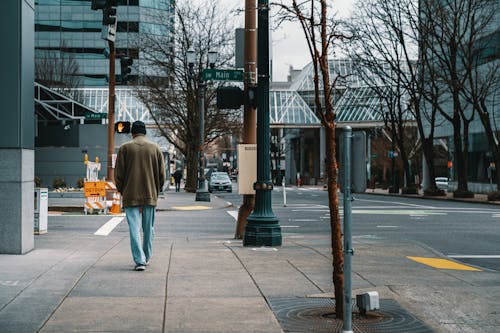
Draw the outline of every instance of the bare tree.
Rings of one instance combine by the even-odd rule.
[[[80,99],[75,88],[79,88],[81,84],[81,77],[79,74],[79,68],[78,63],[72,53],[67,52],[66,47],[66,43],[64,40],[61,44],[60,50],[46,50],[40,49],[35,60],[35,81],[50,88],[52,88],[65,95],[66,95],[76,100]]]
[[[207,1],[196,5],[192,1],[178,2],[175,8],[175,37],[171,40],[168,34],[156,34],[152,31],[141,34],[141,51],[144,55],[145,63],[141,65],[141,84],[145,89],[138,89],[138,96],[149,110],[162,135],[186,157],[187,173],[185,190],[192,192],[196,190],[199,136],[199,110],[197,96],[202,83],[202,70],[208,67],[207,58],[208,52],[214,50],[218,52],[216,67],[226,67],[233,56],[233,27],[229,24],[231,15],[215,3]],[[204,95],[205,113],[205,129],[203,141],[206,146],[219,137],[231,132],[240,125],[240,115],[231,110],[219,110],[215,105],[215,82],[206,82],[206,91]],[[193,68],[188,67],[187,54],[188,49],[193,49],[197,56],[197,61]],[[171,27],[169,14],[153,18],[165,27]]]
[[[428,165],[430,186],[424,193],[430,195],[444,195],[444,191],[438,189],[435,183],[433,143],[437,109],[433,108],[427,110],[422,107],[423,99],[422,94],[424,69],[423,60],[419,53],[424,46],[425,35],[418,17],[418,5],[412,0],[370,0],[372,1],[358,1],[356,14],[350,24],[354,38],[347,44],[348,52],[355,63],[361,78],[384,102],[387,111],[383,116],[399,148],[401,161],[404,167],[406,185],[403,189],[403,193],[416,193],[416,189],[410,181],[411,173],[409,162],[409,153],[415,146],[415,142],[408,142],[406,133],[409,120],[412,124],[416,124],[421,140],[423,152]],[[426,121],[430,126],[425,126]]]
[[[495,34],[489,34],[482,37],[475,46],[468,50],[472,53],[466,55],[470,58],[468,69],[468,78],[466,88],[463,92],[465,100],[470,103],[477,113],[482,124],[489,144],[492,150],[493,161],[495,161],[495,170],[489,169],[493,178],[493,172],[496,172],[496,181],[497,191],[488,195],[489,200],[498,200],[500,197],[500,137],[499,139],[500,128],[496,122],[496,117],[499,113],[494,100],[494,96],[500,88],[500,65],[498,61],[488,59],[489,48],[494,47],[496,40]]]
[[[427,40],[426,50],[429,61],[429,67],[433,67],[432,72],[436,74],[437,83],[433,83],[446,91],[440,102],[435,104],[439,111],[441,116],[450,122],[453,128],[453,139],[456,171],[457,171],[458,188],[453,195],[457,197],[470,197],[474,195],[468,188],[467,170],[469,143],[469,128],[477,109],[463,98],[476,60],[472,55],[477,48],[479,39],[485,35],[489,26],[498,10],[496,2],[487,0],[446,0],[442,1],[420,0],[420,18],[428,28],[426,32]],[[451,113],[445,107],[451,104]]]
[[[327,177],[331,232],[331,237],[333,261],[333,280],[336,304],[336,318],[342,318],[344,303],[343,295],[344,283],[344,261],[341,229],[338,204],[337,179],[336,142],[335,138],[336,128],[336,113],[334,109],[333,93],[335,86],[335,81],[330,79],[328,59],[329,54],[333,49],[334,42],[344,36],[338,32],[338,24],[329,13],[330,8],[327,0],[306,0],[300,1],[292,0],[290,5],[282,1],[276,4],[280,9],[278,16],[281,21],[298,21],[304,33],[310,55],[312,60],[316,113],[325,129],[325,152],[326,158],[325,167]]]

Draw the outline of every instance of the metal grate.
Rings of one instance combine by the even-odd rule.
[[[335,304],[335,300],[327,298],[270,298],[268,300],[284,331],[290,333],[336,333],[340,331],[342,327],[342,321],[335,318],[334,310]],[[380,300],[380,311],[371,312],[364,316],[360,315],[354,303],[353,308],[353,331],[356,333],[399,333],[403,332],[408,333],[433,333],[434,331],[424,323],[409,313],[396,302],[393,300]]]

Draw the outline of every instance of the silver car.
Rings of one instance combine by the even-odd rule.
[[[208,186],[208,190],[211,194],[214,190],[219,190],[223,191],[232,192],[232,184],[231,180],[226,172],[212,172],[209,182]]]

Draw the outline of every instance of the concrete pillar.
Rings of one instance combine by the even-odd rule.
[[[0,28],[3,50],[0,54],[0,62],[2,70],[0,81],[1,120],[0,125],[0,210],[2,214],[0,221],[0,253],[7,254],[24,254],[34,248],[34,134],[35,130],[34,109],[34,0],[3,0],[0,15]]]

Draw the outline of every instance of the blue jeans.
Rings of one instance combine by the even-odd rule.
[[[152,257],[152,243],[154,232],[155,206],[137,206],[133,207],[126,207],[125,211],[130,233],[131,248],[133,259],[136,264],[144,264]],[[142,221],[143,240],[141,243],[141,219]],[[141,217],[140,208],[142,208],[142,220]]]

